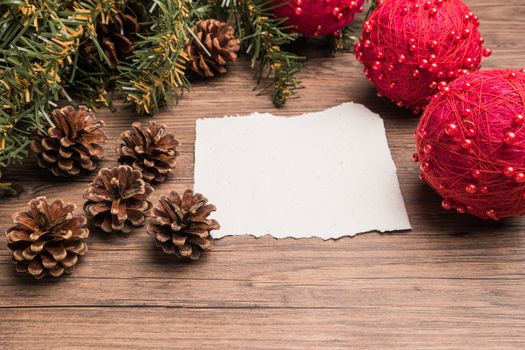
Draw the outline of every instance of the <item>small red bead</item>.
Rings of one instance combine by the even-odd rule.
[[[476,133],[475,129],[471,128],[470,128],[465,131],[466,135],[470,137],[474,137],[476,134]]]
[[[524,183],[525,181],[525,174],[520,172],[520,173],[515,174],[514,178],[516,182],[520,183]]]
[[[484,185],[485,186],[481,186],[480,188],[480,192],[485,194],[489,192],[489,191],[488,187]]]
[[[452,208],[452,207],[451,203],[447,200],[445,200],[447,199],[443,200],[441,204],[443,209],[447,210],[451,210]]]
[[[464,214],[466,212],[466,208],[463,206],[458,206],[456,209],[456,211],[460,214]]]
[[[491,56],[492,52],[492,50],[487,48],[483,49],[483,56],[487,57]]]
[[[495,210],[494,210],[490,209],[492,210],[487,210],[486,213],[487,217],[492,218],[490,219],[496,220],[496,214]]]
[[[482,174],[480,170],[476,170],[476,169],[472,171],[472,177],[476,179],[480,179],[482,175]]]
[[[416,153],[415,152],[412,156],[412,161],[414,162],[418,162],[419,160],[419,155]]]
[[[462,146],[464,149],[468,149],[472,148],[473,144],[473,141],[470,139],[465,139],[464,141],[463,139]]]
[[[524,124],[523,123],[525,120],[525,118],[523,114],[519,114],[514,117],[513,122],[518,125]]]
[[[511,145],[515,143],[516,139],[516,135],[515,133],[511,131],[507,131],[504,135],[503,141],[508,145]]]
[[[378,70],[381,69],[382,65],[380,61],[375,61],[372,65],[372,69],[374,70]]]
[[[420,168],[423,172],[427,172],[429,171],[431,167],[429,162],[425,161],[421,163]]]
[[[431,144],[426,144],[423,148],[424,153],[429,154],[431,153],[433,148]]]
[[[514,176],[515,172],[515,168],[511,166],[508,166],[504,168],[503,173],[506,177],[510,177]]]
[[[456,124],[452,123],[450,123],[445,127],[445,131],[447,135],[452,136],[458,133],[458,128]]]
[[[476,185],[472,184],[470,184],[466,186],[466,191],[471,194],[473,194],[477,192],[477,188]]]

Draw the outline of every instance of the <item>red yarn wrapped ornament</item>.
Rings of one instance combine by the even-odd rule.
[[[454,209],[461,213],[467,212],[482,218],[496,220],[507,217],[525,214],[525,70],[489,70],[475,72],[462,76],[445,87],[435,96],[427,107],[421,119],[416,133],[417,151],[413,159],[420,162],[421,179],[429,184],[444,198],[442,205],[444,209]]]
[[[463,74],[479,69],[482,57],[491,55],[491,50],[482,48],[484,41],[478,30],[479,20],[461,0],[381,0],[369,18],[363,25],[363,33],[355,48],[356,58],[365,65],[365,74],[376,86],[380,97],[386,97],[401,107],[405,106],[418,112],[427,105],[431,96],[437,92],[439,87]]]
[[[364,0],[275,0],[272,5],[279,6],[273,10],[275,16],[279,18],[288,18],[285,24],[293,26],[296,32],[307,36],[311,36],[315,37],[331,35],[339,35],[341,29],[347,26],[354,18],[357,13],[363,11]]]

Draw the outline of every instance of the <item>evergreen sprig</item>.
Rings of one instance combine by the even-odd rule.
[[[0,154],[0,170],[15,162],[20,161],[27,156],[27,149],[31,141],[32,129],[37,128],[42,129],[44,119],[52,124],[48,117],[48,110],[63,94],[62,75],[73,62],[72,56],[76,51],[86,23],[83,18],[66,9],[70,1],[37,0],[1,0],[0,5]]]
[[[178,0],[152,0],[146,4],[152,19],[151,30],[154,34],[146,36],[141,36],[135,44],[135,48],[131,57],[118,66],[117,84],[118,88],[126,93],[128,102],[133,102],[138,113],[151,115],[157,113],[159,107],[165,104],[169,99],[171,91],[179,92],[189,88],[189,82],[185,74],[185,70],[188,58],[185,50],[189,42],[190,20],[190,10],[185,2]]]
[[[251,65],[254,70],[254,77],[261,94],[271,93],[274,105],[281,107],[286,103],[287,99],[294,95],[299,87],[295,74],[300,70],[303,58],[295,54],[282,49],[282,47],[295,41],[298,35],[292,32],[290,26],[283,25],[287,19],[275,18],[272,11],[278,6],[285,6],[287,2],[275,5],[273,0],[214,0],[212,8],[216,18],[230,22],[235,28],[241,42],[241,50],[250,57]]]
[[[0,178],[2,169],[25,158],[35,129],[45,131],[46,125],[53,125],[48,115],[59,99],[65,98],[72,104],[86,104],[93,108],[101,105],[114,109],[108,91],[114,89],[121,91],[140,114],[155,114],[161,106],[167,103],[175,90],[175,98],[191,86],[184,72],[188,63],[187,48],[192,40],[197,40],[192,33],[193,25],[201,18],[214,18],[229,22],[235,27],[244,52],[249,56],[260,93],[270,93],[275,106],[281,106],[294,94],[299,86],[295,76],[301,66],[302,58],[282,48],[297,38],[281,19],[273,18],[273,0],[23,0],[0,0]],[[139,26],[146,29],[138,33],[133,43],[133,52],[111,68],[97,31],[97,25],[111,23],[124,14],[131,2],[142,4],[147,11]],[[88,63],[80,52],[83,44],[89,41],[96,45],[95,57]]]

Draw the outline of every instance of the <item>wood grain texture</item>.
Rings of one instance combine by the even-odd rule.
[[[0,239],[0,349],[84,349],[91,348],[166,349],[516,349],[525,348],[525,219],[519,218],[493,223],[442,211],[439,197],[419,182],[417,167],[410,159],[414,149],[413,133],[418,118],[375,97],[374,89],[363,77],[361,67],[351,54],[338,54],[335,58],[317,57],[309,59],[300,75],[305,89],[283,109],[275,110],[267,97],[255,97],[249,68],[246,61],[240,61],[227,76],[197,85],[177,106],[164,109],[155,119],[167,125],[183,143],[177,169],[165,184],[156,186],[156,194],[191,187],[193,182],[195,118],[258,111],[289,115],[320,110],[349,100],[364,104],[384,117],[390,147],[397,166],[402,191],[413,228],[412,232],[393,234],[372,233],[336,240],[229,237],[216,241],[215,249],[195,264],[177,263],[157,250],[143,228],[133,231],[129,236],[107,235],[94,229],[88,241],[90,250],[70,276],[57,280],[36,281],[15,272],[4,240]],[[485,67],[524,67],[525,5],[522,0],[470,0],[469,4],[482,21],[481,31],[495,54],[484,62]],[[6,174],[6,180],[15,181],[20,189],[17,197],[0,201],[0,226],[2,230],[9,226],[11,214],[22,209],[30,199],[38,195],[62,199],[82,206],[81,193],[94,174],[68,180],[57,179],[36,168],[32,158]],[[98,116],[105,120],[109,142],[106,146],[107,156],[100,166],[113,166],[116,161],[114,150],[120,133],[141,118],[120,104],[118,113],[102,112]]]

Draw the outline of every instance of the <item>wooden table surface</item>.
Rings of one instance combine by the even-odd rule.
[[[440,198],[418,180],[417,165],[411,161],[414,145],[413,132],[417,123],[416,117],[377,98],[372,86],[362,75],[362,68],[351,54],[339,54],[335,57],[310,58],[299,76],[306,88],[282,110],[275,110],[267,97],[256,97],[252,89],[251,73],[246,61],[240,61],[226,77],[197,85],[178,105],[163,110],[155,119],[167,125],[183,143],[177,169],[166,183],[156,186],[155,200],[159,193],[193,187],[195,121],[198,117],[265,111],[287,115],[320,110],[347,101],[361,102],[384,117],[389,143],[397,168],[402,191],[413,228],[411,232],[391,234],[370,233],[336,240],[229,237],[216,241],[214,250],[195,263],[181,264],[154,247],[152,239],[141,227],[128,235],[106,234],[93,230],[88,240],[89,251],[69,277],[39,281],[15,272],[4,238],[0,240],[0,349],[166,348],[201,349],[525,349],[525,220],[517,218],[493,223],[440,210]],[[483,62],[485,67],[525,67],[525,3],[521,0],[470,0],[469,5],[482,21],[481,30],[494,54]],[[94,174],[65,180],[53,178],[37,168],[32,159],[6,173],[6,179],[15,180],[20,189],[17,197],[0,201],[0,228],[9,227],[11,214],[24,208],[31,198],[42,195],[75,203],[79,212],[82,205],[81,193]],[[132,122],[141,119],[128,108],[121,106],[116,114],[105,111],[98,116],[106,121],[109,142],[106,146],[107,155],[101,166],[113,166],[117,160],[113,151],[120,132],[129,128]]]

